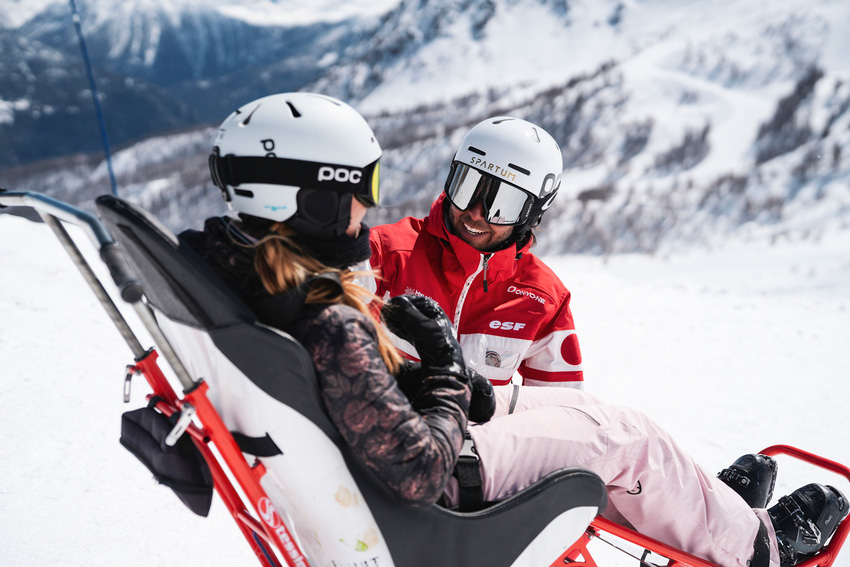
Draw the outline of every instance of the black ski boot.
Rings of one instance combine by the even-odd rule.
[[[833,487],[812,483],[798,489],[790,495],[781,497],[777,503],[767,511],[775,527],[781,566],[790,567],[818,553],[834,533],[842,519],[848,514],[848,503],[843,494]]]
[[[766,508],[773,494],[777,472],[777,462],[769,456],[758,454],[748,454],[740,457],[728,468],[724,469],[716,476],[729,486],[743,498],[751,508]]]

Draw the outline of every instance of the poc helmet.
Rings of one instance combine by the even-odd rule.
[[[482,202],[486,219],[490,224],[515,226],[514,232],[504,245],[523,240],[531,228],[538,225],[544,213],[552,203],[559,188],[563,166],[563,159],[559,145],[547,132],[538,126],[522,119],[506,116],[499,116],[482,121],[471,129],[462,141],[452,160],[451,169],[445,185],[446,197],[461,210],[467,210],[477,202]]]
[[[297,231],[322,240],[332,240],[343,235],[350,221],[351,198],[356,198],[368,207],[379,203],[379,162],[382,152],[373,132],[362,116],[347,104],[331,97],[310,93],[294,92],[267,96],[244,105],[229,116],[218,129],[209,163],[212,181],[221,191],[230,208],[246,219],[256,218],[286,223]]]

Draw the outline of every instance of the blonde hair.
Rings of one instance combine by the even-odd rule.
[[[340,304],[347,305],[368,316],[373,323],[377,332],[379,353],[391,372],[395,374],[403,361],[386,332],[376,321],[368,306],[371,301],[380,301],[376,296],[355,282],[358,274],[350,271],[331,268],[301,250],[293,240],[294,231],[282,223],[273,223],[269,233],[256,244],[255,268],[266,291],[272,295],[277,295],[297,287],[311,276],[321,273],[337,273],[342,287],[341,294],[338,287],[326,281],[318,280],[312,283],[305,300],[306,304]]]

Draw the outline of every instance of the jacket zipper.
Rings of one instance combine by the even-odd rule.
[[[483,256],[483,287],[485,294],[488,290],[487,278],[488,266],[488,261],[492,254],[488,254],[490,255]]]
[[[453,326],[456,334],[458,333],[461,311],[469,290],[474,280],[481,271],[486,268],[486,257],[482,253],[478,268],[474,273],[469,276],[465,282],[458,301],[455,312]],[[485,291],[486,289],[486,277],[485,279]]]

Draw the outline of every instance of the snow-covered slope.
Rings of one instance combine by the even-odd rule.
[[[609,60],[631,68],[643,80],[634,86],[635,93],[676,95],[693,84],[679,84],[671,79],[697,78],[707,82],[753,90],[795,79],[799,69],[816,62],[829,71],[848,71],[844,57],[849,42],[843,32],[849,14],[845,4],[833,0],[805,3],[789,0],[767,4],[751,1],[724,0],[709,3],[698,0],[671,2],[663,0],[576,2],[549,0],[486,1],[482,0],[420,2],[405,0],[381,19],[370,42],[348,47],[348,59],[362,58],[359,63],[342,66],[319,84],[325,91],[341,84],[347,94],[363,100],[362,109],[370,111],[448,100],[461,94],[519,84],[559,84],[566,78],[592,71]],[[669,71],[666,76],[655,71]]]
[[[234,103],[309,82],[308,88],[339,96],[366,114],[385,150],[383,189],[386,207],[372,215],[371,222],[390,222],[405,214],[422,215],[441,188],[455,147],[469,126],[491,115],[512,114],[534,121],[553,133],[563,149],[566,169],[561,193],[540,227],[540,250],[550,253],[576,251],[600,253],[657,252],[677,246],[711,245],[719,239],[818,239],[823,233],[850,229],[850,67],[845,60],[850,44],[844,24],[850,21],[850,4],[834,0],[761,2],[756,0],[667,2],[662,0],[579,2],[547,0],[408,0],[381,4],[388,13],[361,20],[313,23],[329,33],[314,35],[315,27],[288,28],[284,36],[303,51],[256,70],[179,87],[195,109],[210,111],[214,104],[227,104],[211,122],[221,121]],[[203,161],[211,143],[191,136],[191,147],[179,146],[187,137],[171,136],[116,152],[120,159],[136,168],[119,179],[119,188],[156,204],[155,211],[173,228],[199,223],[207,208],[168,205],[169,195],[185,203],[210,190]],[[56,191],[65,197],[85,186],[78,200],[84,204],[101,185],[105,169],[60,171],[61,167],[12,172],[14,188]],[[246,25],[258,4],[238,4],[239,25]],[[136,18],[158,12],[162,2],[139,2]],[[204,41],[189,24],[182,28],[186,45]],[[171,157],[147,156],[148,149],[173,144]],[[234,13],[234,4],[210,4],[210,14]],[[5,105],[11,121],[21,120],[16,98]],[[329,18],[342,6],[328,2],[319,13]],[[305,44],[291,39],[300,33],[313,38]]]
[[[563,147],[567,169],[563,191],[549,216],[559,216],[558,225],[544,221],[543,244],[551,250],[650,251],[672,241],[705,242],[718,234],[736,233],[736,237],[805,237],[822,230],[848,228],[850,125],[850,69],[843,54],[849,52],[846,25],[850,20],[850,5],[839,2],[646,2],[557,3],[545,2],[474,2],[429,4],[420,20],[415,2],[404,2],[386,17],[373,46],[362,46],[364,61],[328,74],[316,88],[358,98],[361,107],[382,116],[388,110],[428,105],[436,136],[444,132],[455,144],[468,125],[489,114],[506,111],[535,121],[553,132]],[[402,170],[416,160],[423,141],[417,140],[417,149],[404,155]],[[440,179],[434,175],[432,190],[439,190]],[[441,112],[433,111],[438,101],[445,101]],[[429,170],[420,160],[415,169]]]
[[[740,455],[779,443],[793,444],[850,466],[850,436],[846,423],[850,384],[847,378],[850,319],[850,241],[845,238],[778,246],[734,246],[661,258],[622,255],[609,258],[567,256],[546,258],[571,290],[586,372],[586,388],[608,401],[638,407],[664,426],[710,473],[724,468]],[[135,380],[130,405],[121,403],[125,365],[133,361],[129,350],[47,227],[0,213],[0,252],[4,285],[0,300],[0,429],[5,433],[0,449],[0,565],[15,567],[48,564],[69,567],[122,565],[128,567],[184,565],[206,567],[258,564],[220,502],[214,502],[209,519],[194,516],[118,443],[121,413],[144,404],[145,386]],[[850,494],[850,482],[781,457],[776,497],[811,481],[831,483]],[[633,566],[636,560],[598,545],[605,567]],[[69,230],[111,291],[111,285],[79,230]],[[850,548],[833,565],[850,567]]]
[[[15,29],[21,26],[51,5],[58,3],[58,0],[6,0],[0,6],[0,28]]]

